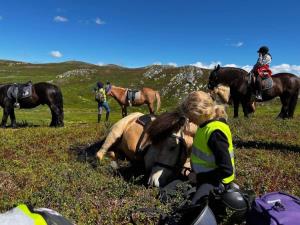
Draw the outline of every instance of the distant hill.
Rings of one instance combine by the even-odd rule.
[[[104,82],[109,81],[114,85],[135,89],[138,89],[144,86],[152,88],[159,91],[166,105],[171,106],[174,101],[178,101],[192,91],[204,89],[208,79],[209,70],[200,68],[193,66],[189,66],[175,67],[167,65],[154,65],[138,68],[127,68],[112,64],[100,66],[79,61],[70,61],[57,63],[35,64],[5,60],[0,60],[0,83],[15,82],[24,82],[31,80],[34,82],[44,81],[56,83],[67,93],[66,98],[71,98],[66,102],[77,102],[83,99],[90,99],[90,93],[96,82],[100,80]],[[89,102],[91,105],[95,102]],[[80,94],[80,98],[76,97]]]

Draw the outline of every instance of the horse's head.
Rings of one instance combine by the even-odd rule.
[[[189,137],[191,134],[186,133],[187,127],[187,119],[181,115],[177,112],[172,112],[170,113],[164,113],[157,117],[157,118],[150,126],[147,130],[148,137],[152,143],[148,149],[144,159],[146,169],[150,174],[148,184],[155,186],[163,186],[167,184],[170,180],[179,175],[189,155],[188,151],[191,144],[190,143]]]
[[[211,91],[212,90],[220,83],[218,73],[220,69],[220,65],[219,65],[214,68],[214,69],[210,74],[208,83],[208,87]]]
[[[179,176],[187,159],[189,155],[187,146],[183,135],[181,131],[180,132],[174,133],[167,137],[160,143],[156,145],[151,145],[148,150],[145,159],[146,169],[148,163],[151,163],[151,169],[148,181],[148,185],[153,186],[159,187],[163,187],[173,179]],[[152,160],[147,161],[147,158],[151,158]]]

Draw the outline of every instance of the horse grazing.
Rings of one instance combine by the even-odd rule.
[[[241,102],[243,110],[245,118],[249,116],[247,115],[252,111],[249,111],[253,102],[252,99],[252,93],[254,93],[254,87],[253,80],[249,80],[249,76],[248,72],[242,69],[231,67],[223,67],[223,68],[218,65],[210,74],[208,84],[208,88],[212,90],[220,84],[230,87],[230,92],[231,98],[233,102],[234,108],[234,117],[238,117],[238,108]],[[274,85],[270,88],[262,91],[263,101],[267,101],[279,96],[282,104],[281,110],[277,118],[292,118],[294,114],[295,108],[297,103],[300,85],[300,78],[293,74],[287,73],[279,73],[272,76],[271,77]]]
[[[16,127],[16,119],[14,109],[15,105],[21,108],[33,108],[41,104],[43,105],[45,104],[49,106],[52,115],[52,119],[50,125],[56,127],[64,125],[63,120],[64,116],[63,109],[63,98],[62,94],[60,90],[56,85],[44,82],[33,84],[29,82],[25,84],[4,84],[0,85],[0,105],[3,109],[3,115],[1,125],[3,127],[5,127],[7,122],[8,116],[10,116],[11,124],[12,127]]]
[[[174,112],[161,114],[155,120],[151,120],[145,128],[138,122],[140,117],[144,115],[143,113],[135,112],[123,118],[114,124],[97,154],[97,156],[101,161],[107,152],[114,161],[122,156],[134,163],[143,163],[147,175],[149,173],[148,185],[155,186],[164,186],[171,180],[180,174],[184,170],[184,166],[190,167],[189,162],[189,158],[194,135],[196,131],[196,125],[187,122],[186,118],[182,117],[179,113]]]
[[[154,90],[150,88],[145,87],[138,91],[134,91],[127,88],[118,87],[112,85],[109,89],[107,93],[107,94],[111,96],[120,104],[122,111],[122,117],[128,116],[127,115],[127,107],[130,106],[139,106],[145,104],[147,104],[149,109],[150,114],[152,114],[155,112],[154,107],[154,103],[156,99],[156,113],[160,108],[160,104],[161,104],[159,92]]]

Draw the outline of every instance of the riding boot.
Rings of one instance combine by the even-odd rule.
[[[98,123],[100,123],[101,119],[101,114],[98,114]]]
[[[261,94],[262,90],[262,81],[260,76],[259,78],[259,74],[256,78],[256,101],[262,101],[262,92]]]
[[[106,121],[108,121],[109,116],[109,112],[107,112],[106,115]]]

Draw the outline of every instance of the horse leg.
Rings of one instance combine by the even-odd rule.
[[[124,117],[127,116],[127,108],[128,107],[124,106]]]
[[[56,105],[52,104],[48,107],[50,108],[52,117],[50,125],[52,128],[52,126],[56,127],[61,125],[59,121],[59,117],[61,113],[59,108]]]
[[[234,111],[234,118],[237,118],[238,116],[239,101],[238,99],[233,99]]]
[[[154,104],[152,103],[153,104],[149,103],[148,106],[150,114],[154,114]]]
[[[281,111],[277,117],[278,118],[284,119],[289,117],[288,116],[289,103],[291,99],[291,97],[289,96],[284,95],[280,96],[280,97],[282,105]]]
[[[244,102],[243,100],[242,105],[244,116],[244,117],[248,118],[249,117],[248,114],[249,114],[248,109],[248,104],[245,100]]]
[[[297,93],[292,96],[289,104],[288,115],[289,118],[293,118],[295,109],[297,104],[298,98],[298,93]]]
[[[9,111],[7,107],[4,107],[3,110],[3,115],[1,125],[2,128],[5,128],[6,126],[7,121],[9,113]]]
[[[126,115],[125,114],[125,106],[123,105],[121,105],[122,113],[122,117],[123,119]]]
[[[17,127],[15,113],[13,107],[10,111],[9,116],[10,114],[11,126],[12,128],[16,128]]]

